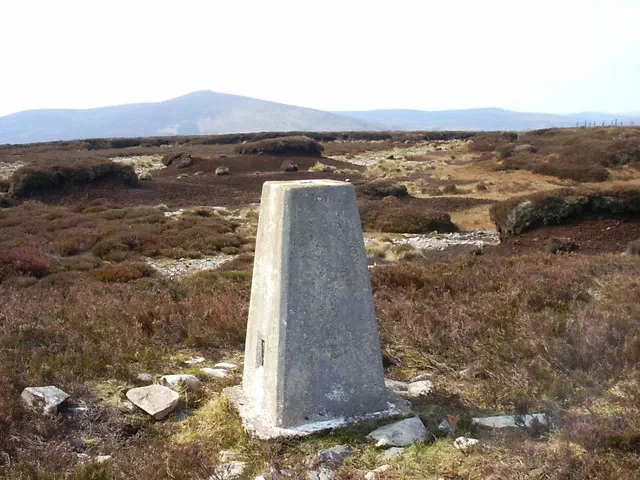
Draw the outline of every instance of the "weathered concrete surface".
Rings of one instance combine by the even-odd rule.
[[[285,182],[266,182],[263,187],[255,255],[242,388],[226,389],[227,393],[239,409],[248,429],[259,436],[268,437],[278,436],[277,429],[284,435],[332,428],[357,418],[366,419],[399,414],[405,404],[389,404],[389,393],[385,388],[379,338],[354,187],[348,183],[325,180]],[[265,430],[274,427],[270,435]]]

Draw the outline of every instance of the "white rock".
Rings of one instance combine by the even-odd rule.
[[[365,480],[374,480],[378,478],[378,477],[377,473],[373,471],[368,471],[364,476]]]
[[[141,373],[136,376],[135,381],[136,385],[145,386],[143,385],[148,385],[152,383],[154,378],[152,374],[148,373]]]
[[[200,369],[200,372],[204,375],[211,378],[225,378],[229,375],[229,371],[224,369],[216,368],[211,368],[205,367]]]
[[[393,447],[386,450],[382,453],[377,456],[377,460],[381,462],[385,462],[402,455],[404,451],[404,448],[397,447]]]
[[[333,480],[335,475],[334,471],[325,467],[321,467],[317,470],[307,472],[307,480]]]
[[[545,414],[531,414],[533,415],[513,416],[498,416],[473,418],[471,422],[484,426],[494,428],[504,428],[521,427],[523,426],[529,428],[536,422],[543,425],[547,425],[548,419]]]
[[[201,356],[193,356],[195,357],[190,357],[190,358],[184,361],[184,363],[190,365],[202,363],[205,361],[205,358]]]
[[[397,446],[401,447],[410,445],[417,441],[424,441],[427,437],[427,431],[421,420],[417,417],[413,417],[408,419],[402,420],[379,428],[370,433],[367,437],[377,441],[379,446]]]
[[[434,387],[432,382],[428,380],[424,380],[416,382],[410,383],[408,387],[408,398],[416,398],[427,395],[432,392]]]
[[[95,457],[95,462],[97,463],[101,463],[109,461],[113,458],[112,457],[111,455],[100,455]]]
[[[266,480],[264,476],[260,475],[261,476],[258,476],[254,479],[257,480]]]
[[[405,392],[408,390],[409,384],[405,382],[398,381],[390,379],[385,379],[385,386],[389,389],[395,392]]]
[[[233,370],[238,369],[238,365],[231,363],[226,362],[222,362],[214,365],[215,370],[216,369]]]
[[[162,376],[160,380],[161,384],[170,388],[178,388],[184,386],[188,390],[196,390],[201,388],[202,384],[200,380],[193,375],[185,374],[173,374],[171,375],[166,375]]]
[[[463,451],[469,450],[470,449],[479,443],[479,440],[465,437],[457,437],[453,443],[453,447]]]
[[[157,420],[163,419],[174,410],[179,400],[179,394],[172,390],[164,386],[158,385],[151,385],[144,387],[140,387],[129,390],[126,394],[127,398],[135,405],[153,417]]]
[[[221,450],[218,455],[219,459],[224,462],[232,459],[236,457],[237,455],[236,451],[230,450]]]
[[[388,464],[384,464],[386,465],[383,465],[374,469],[373,471],[376,473],[383,473],[391,469],[392,467],[392,466]]]
[[[69,395],[55,386],[46,386],[42,387],[28,387],[24,389],[21,395],[21,399],[24,406],[33,410],[41,412],[48,415],[56,412],[59,406],[69,398]]]
[[[247,462],[237,461],[233,461],[216,466],[214,470],[214,474],[208,480],[231,480],[240,477],[244,472],[247,466]]]
[[[383,473],[391,469],[392,467],[393,466],[386,464],[388,465],[383,465],[373,470],[366,473],[364,477],[367,480],[371,480],[379,478],[378,475],[379,473]]]

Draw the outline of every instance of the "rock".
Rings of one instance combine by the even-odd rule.
[[[232,363],[222,362],[214,365],[215,370],[216,369],[233,370],[238,369],[238,365]]]
[[[153,383],[154,377],[152,374],[148,373],[140,373],[135,377],[134,382],[137,385],[144,386]]]
[[[323,463],[339,464],[343,462],[345,458],[353,454],[353,451],[345,445],[337,445],[328,449],[321,450],[318,454],[318,458],[322,464]]]
[[[427,431],[421,420],[417,416],[407,419],[392,423],[379,428],[370,433],[367,437],[378,441],[377,446],[393,446],[402,447],[410,445],[417,441],[424,441],[427,437]]]
[[[258,476],[254,479],[257,480],[266,480],[264,476],[260,475],[261,476]]]
[[[379,478],[377,474],[383,473],[391,469],[392,465],[386,464],[366,473],[364,477],[366,480],[370,480]]]
[[[532,415],[512,416],[508,415],[504,416],[480,417],[473,418],[472,422],[476,424],[492,428],[530,427],[536,423],[543,425],[548,425],[548,417],[544,414],[530,414]]]
[[[69,398],[69,395],[55,386],[45,386],[43,387],[28,387],[24,389],[21,395],[21,399],[24,406],[30,409],[49,415],[57,412],[58,407]]]
[[[444,433],[449,434],[453,433],[453,429],[451,425],[447,419],[444,419],[438,426],[438,430]]]
[[[417,375],[410,380],[410,383],[413,383],[430,379],[432,375],[428,373],[422,373]]]
[[[237,456],[236,452],[232,450],[221,450],[218,455],[218,457],[221,461],[225,462],[226,461],[231,460]]]
[[[174,389],[183,386],[188,390],[197,390],[201,388],[202,384],[200,380],[193,375],[185,374],[174,374],[170,375],[165,375],[160,378],[161,384],[170,388]]]
[[[134,412],[136,408],[134,404],[130,401],[129,400],[125,400],[122,402],[122,406],[121,409],[126,412]]]
[[[533,146],[529,144],[522,144],[524,145],[519,145],[513,148],[513,152],[514,154],[523,153],[536,153],[537,149]]]
[[[152,180],[152,176],[150,172],[144,172],[139,175],[138,176],[138,180],[143,181],[150,181]]]
[[[106,462],[112,460],[112,456],[110,455],[100,455],[95,457],[95,462],[97,463],[101,463]]]
[[[230,175],[230,170],[228,167],[224,166],[219,166],[221,167],[217,167],[215,171],[215,174],[219,176]]]
[[[312,471],[307,472],[307,480],[333,480],[335,476],[334,471],[328,468],[324,467],[320,467],[319,469]]]
[[[187,154],[188,155],[183,155],[177,163],[177,168],[179,169],[186,168],[192,166],[193,162],[191,155]]]
[[[127,398],[135,405],[159,421],[164,418],[174,410],[179,400],[179,395],[174,391],[164,386],[158,385],[151,385],[144,387],[140,387],[129,390],[126,394]]]
[[[408,390],[409,384],[405,382],[398,381],[390,379],[385,379],[385,384],[387,388],[397,393],[398,392],[407,392]]]
[[[453,447],[462,451],[466,451],[472,448],[476,445],[479,444],[479,440],[465,437],[457,437],[453,443]]]
[[[239,461],[233,461],[216,466],[214,470],[214,474],[208,480],[231,480],[240,477],[244,472],[247,466],[247,462]]]
[[[216,368],[211,368],[205,367],[200,369],[200,373],[208,377],[213,378],[225,378],[229,375],[229,371],[224,369]]]
[[[205,358],[201,356],[193,356],[195,357],[191,357],[183,362],[184,363],[188,365],[190,365],[202,363],[205,361]]]
[[[166,166],[168,166],[175,161],[175,160],[180,158],[183,154],[184,153],[169,153],[164,155],[162,159],[162,163]]]
[[[421,380],[423,381],[414,382],[409,384],[407,393],[409,398],[416,398],[427,395],[433,391],[433,383],[429,380]]]
[[[404,448],[396,447],[391,447],[383,452],[377,456],[377,460],[380,462],[385,462],[402,455],[404,451]]]
[[[281,168],[284,172],[292,173],[293,172],[297,172],[298,170],[298,166],[294,163],[290,161],[286,161],[282,163]]]

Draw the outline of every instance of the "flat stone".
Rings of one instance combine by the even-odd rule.
[[[101,463],[106,462],[112,460],[112,456],[110,455],[99,455],[95,457],[95,462],[97,463]]]
[[[183,362],[186,363],[184,364],[190,365],[202,363],[205,361],[205,358],[201,356],[193,356],[195,357],[191,357]]]
[[[126,394],[127,398],[135,405],[153,417],[157,420],[161,420],[171,413],[177,405],[179,400],[179,394],[167,387],[159,385],[151,385],[144,387],[140,387],[129,390]]]
[[[353,454],[353,451],[345,445],[337,445],[328,449],[321,450],[318,454],[318,459],[323,463],[327,463],[338,464],[343,462],[345,458]]]
[[[465,451],[469,450],[475,446],[479,444],[479,441],[480,440],[466,437],[457,437],[453,443],[453,447],[460,450]]]
[[[418,398],[422,396],[425,396],[432,392],[434,387],[432,382],[428,380],[421,380],[421,381],[410,383],[408,387],[407,393],[409,398]]]
[[[413,417],[408,419],[402,420],[379,428],[370,433],[367,437],[378,442],[376,446],[385,447],[395,446],[400,447],[408,446],[418,441],[424,441],[427,437],[427,432],[426,428],[422,422],[418,417]]]
[[[385,379],[385,384],[387,388],[393,391],[398,392],[404,392],[408,391],[409,384],[407,382],[403,382],[390,379]]]
[[[232,370],[239,368],[238,365],[231,363],[226,362],[222,362],[214,365],[215,369]]]
[[[532,415],[512,416],[508,415],[504,416],[478,417],[472,419],[473,423],[487,427],[494,428],[505,428],[524,427],[529,428],[536,422],[542,425],[548,425],[548,417],[544,414],[530,414]]]
[[[247,462],[239,461],[233,461],[216,466],[214,470],[214,474],[208,480],[231,480],[240,477],[244,472],[247,466]]]
[[[202,382],[198,378],[193,375],[185,374],[173,374],[171,375],[166,375],[162,376],[160,380],[161,384],[168,387],[173,389],[183,387],[189,390],[199,390],[202,386]]]
[[[366,480],[373,480],[379,478],[379,474],[387,471],[391,469],[393,467],[390,465],[386,464],[366,473],[364,477],[365,479]]]
[[[307,480],[333,480],[335,476],[335,472],[331,469],[324,467],[320,467],[319,469],[307,472]]]
[[[21,400],[24,406],[32,410],[40,412],[49,415],[57,412],[58,407],[69,398],[69,395],[55,386],[46,386],[42,387],[28,387],[24,389],[21,395]]]
[[[381,462],[385,462],[402,455],[404,451],[404,448],[396,447],[391,447],[386,450],[377,456],[377,460]]]
[[[225,378],[229,376],[229,371],[225,369],[205,367],[200,369],[200,373],[210,378]]]

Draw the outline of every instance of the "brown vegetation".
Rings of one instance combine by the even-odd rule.
[[[363,200],[359,202],[360,214],[364,230],[393,233],[430,233],[434,231],[443,232],[453,232],[458,230],[451,220],[450,215],[443,212],[427,209],[416,203],[398,200],[394,197],[385,197],[385,200]]]
[[[236,149],[236,153],[241,154],[254,154],[263,153],[277,155],[320,155],[323,150],[323,146],[318,142],[308,137],[302,136],[288,137],[264,140],[256,142],[239,145]]]

